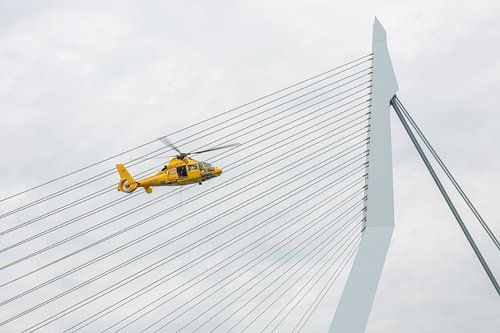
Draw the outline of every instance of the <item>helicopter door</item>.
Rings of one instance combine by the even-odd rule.
[[[188,173],[191,174],[194,172],[192,171],[198,170],[198,166],[195,162],[195,164],[189,164],[188,167]]]
[[[177,171],[178,177],[179,179],[187,177],[187,171],[186,166],[179,166],[181,167],[177,167]]]

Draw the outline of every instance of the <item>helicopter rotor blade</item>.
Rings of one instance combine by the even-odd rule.
[[[171,148],[180,154],[182,154],[182,153],[169,139],[165,136],[158,139],[158,140],[167,146]]]
[[[154,159],[170,159],[177,156],[175,155],[171,156],[158,156],[146,158],[147,160]]]
[[[216,147],[204,150],[199,151],[195,151],[187,153],[186,155],[190,155],[203,153],[217,150],[230,148],[233,147],[241,145],[240,143],[234,143],[226,145],[217,147]]]

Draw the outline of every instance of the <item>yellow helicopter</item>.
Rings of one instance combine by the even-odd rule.
[[[147,193],[152,193],[152,186],[179,186],[198,183],[201,185],[204,181],[221,175],[222,169],[211,165],[210,163],[197,161],[189,157],[189,156],[221,149],[225,149],[239,145],[239,143],[236,143],[204,150],[185,153],[182,152],[165,137],[159,139],[159,140],[176,151],[178,155],[171,159],[169,163],[162,168],[159,172],[154,175],[139,180],[135,180],[128,171],[123,164],[117,164],[116,167],[120,177],[118,185],[118,191],[129,193],[133,192],[139,187],[143,187]]]

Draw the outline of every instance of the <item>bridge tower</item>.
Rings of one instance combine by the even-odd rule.
[[[360,246],[344,289],[333,320],[329,332],[342,333],[353,333],[364,332],[370,312],[390,242],[394,226],[394,212],[390,116],[390,100],[396,94],[398,87],[387,46],[386,32],[376,17],[373,26],[372,49],[373,57],[372,90],[369,150],[367,172],[368,172],[366,197],[365,228]]]

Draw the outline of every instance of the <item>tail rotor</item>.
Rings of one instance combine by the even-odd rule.
[[[121,179],[120,180],[118,186],[118,190],[122,192],[129,193],[130,193],[136,190],[138,186],[138,184],[133,178],[123,164],[117,164],[116,167]]]

